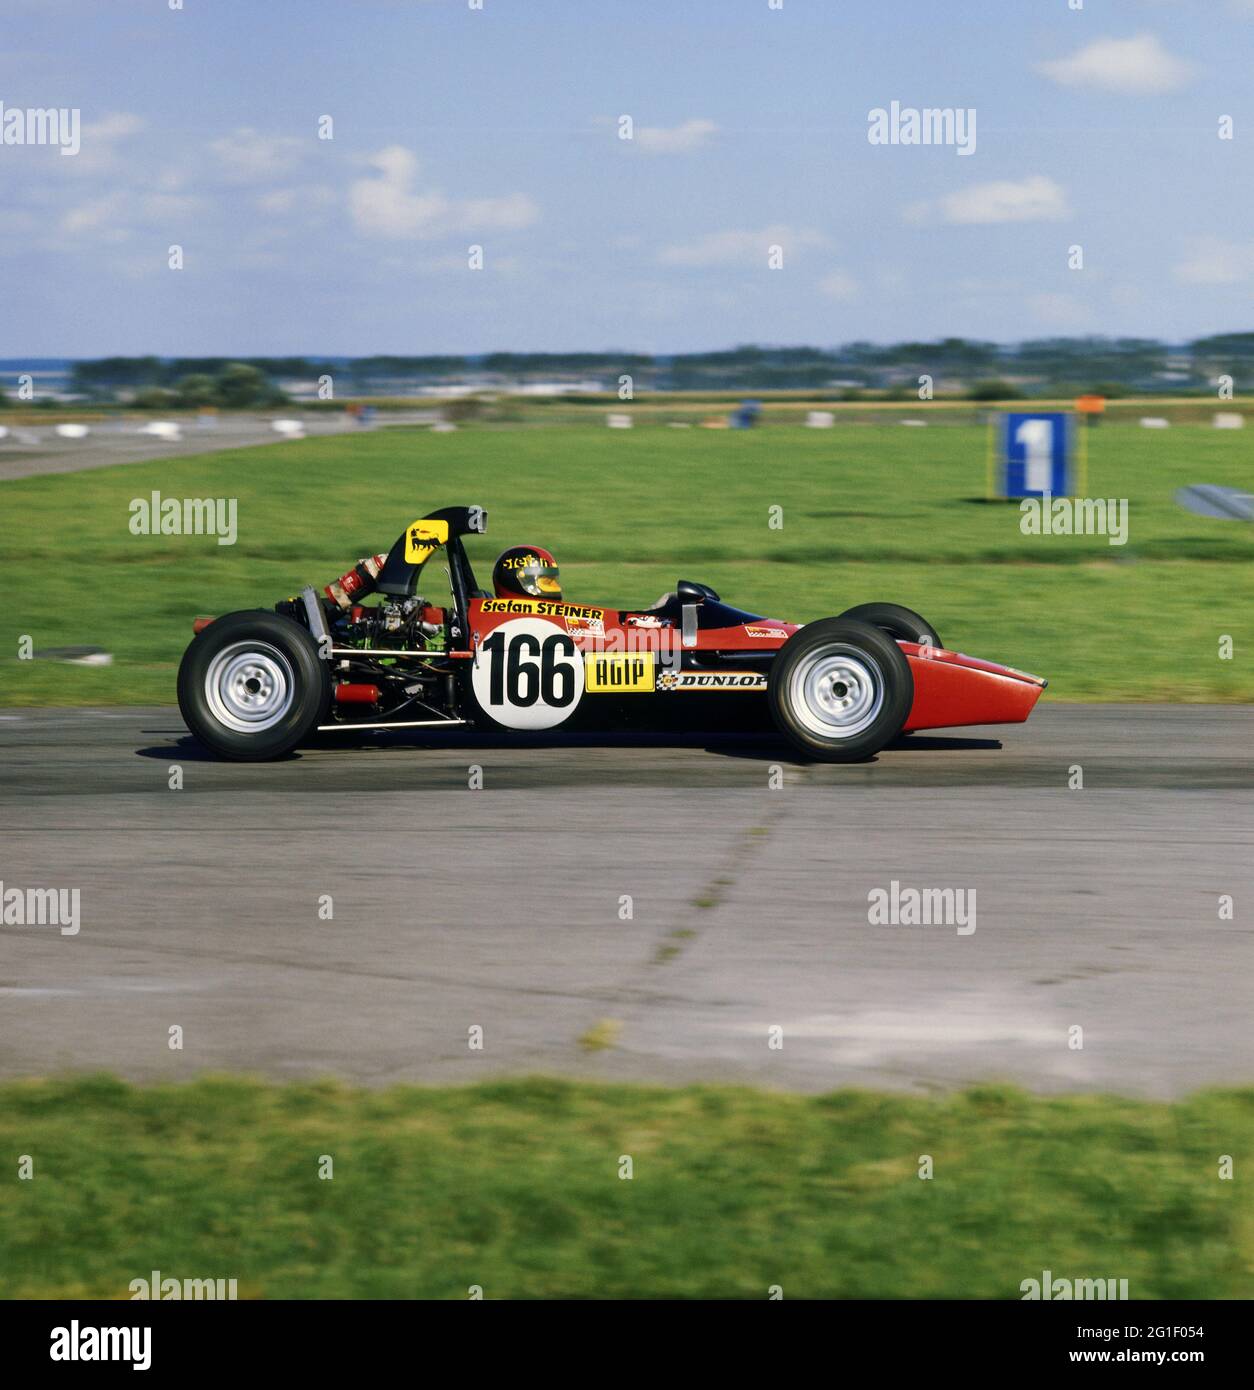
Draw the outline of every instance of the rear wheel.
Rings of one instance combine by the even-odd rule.
[[[903,606],[889,603],[867,603],[852,608],[839,615],[840,619],[851,619],[871,624],[890,634],[893,638],[940,648],[943,644],[935,628],[917,613]]]
[[[899,734],[913,703],[913,681],[908,661],[895,640],[876,626],[844,617],[819,620],[802,628],[783,645],[772,666],[767,698],[779,729],[802,751],[822,761],[851,762],[871,757]]]
[[[179,708],[191,732],[214,753],[231,760],[261,760],[278,758],[306,739],[325,718],[331,695],[330,673],[310,633],[294,621],[278,614],[262,610],[229,614],[214,621],[192,641],[179,668],[178,687]]]

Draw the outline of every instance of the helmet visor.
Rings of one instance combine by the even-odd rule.
[[[527,566],[519,572],[519,578],[524,589],[534,596],[560,598],[562,593],[558,566]]]

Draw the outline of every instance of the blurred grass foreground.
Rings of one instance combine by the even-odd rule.
[[[1242,1186],[1254,1140],[1254,1091],[1211,1091],[1173,1104],[1090,1097],[1042,1098],[991,1086],[934,1099],[847,1091],[809,1098],[740,1088],[608,1086],[537,1079],[455,1088],[358,1089],[335,1083],[273,1085],[240,1078],[141,1088],[101,1077],[0,1084],[0,1295],[9,1298],[129,1298],[132,1279],[237,1279],[240,1298],[471,1298],[670,1298],[808,1298],[1022,1298],[1025,1279],[1127,1279],[1130,1298],[1247,1298],[1254,1294],[1254,1216]]]

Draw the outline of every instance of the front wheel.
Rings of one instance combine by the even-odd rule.
[[[184,655],[178,674],[179,709],[191,732],[217,756],[240,762],[279,758],[306,739],[325,718],[331,696],[330,674],[309,631],[281,614],[260,610],[233,613],[215,620],[194,639]]]
[[[772,665],[768,690],[769,705],[779,729],[802,751],[821,761],[852,762],[871,757],[897,736],[911,711],[914,689],[909,663],[895,640],[878,627],[843,617],[825,619],[806,625],[786,641]]]
[[[941,648],[943,644],[935,628],[916,612],[898,604],[873,602],[860,605],[845,611],[838,617],[864,622],[880,628],[896,639]]]

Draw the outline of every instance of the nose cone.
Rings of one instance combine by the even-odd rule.
[[[915,729],[1022,722],[1027,719],[1046,685],[1045,679],[1004,666],[937,648],[927,649],[927,654],[914,644],[903,643],[915,684],[914,703],[904,728]]]

